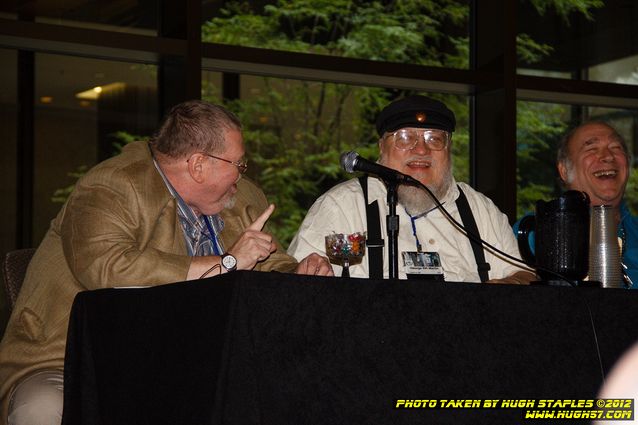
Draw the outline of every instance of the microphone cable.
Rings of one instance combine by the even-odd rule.
[[[424,190],[430,196],[437,206],[452,223],[464,232],[469,239],[487,248],[516,263],[521,264],[529,269],[534,269],[542,271],[554,276],[566,282],[573,287],[577,286],[574,283],[561,274],[545,268],[530,264],[523,260],[510,255],[497,248],[469,231],[450,214],[426,185],[408,175],[374,162],[368,160],[362,157],[355,151],[341,153],[340,162],[341,166],[346,172],[351,173],[358,171],[375,175],[386,183],[392,182],[398,184],[416,185]]]
[[[437,206],[449,220],[466,234],[469,239],[484,246],[506,258],[522,265],[530,269],[540,270],[556,277],[568,283],[572,287],[576,287],[576,285],[566,277],[561,274],[545,268],[531,264],[523,260],[504,252],[466,229],[464,225],[460,223],[447,211],[443,205],[431,191],[428,187],[416,179],[414,182],[421,188],[427,192]]]
[[[561,279],[568,283],[570,287],[575,288],[575,284],[560,273],[557,273],[543,267],[534,266],[521,259],[519,259],[506,253],[474,234],[470,232],[449,213],[438,199],[426,185],[415,179],[411,182],[416,184],[421,188],[425,190],[428,195],[432,198],[436,205],[451,222],[465,233],[468,238],[484,246],[505,257],[529,268],[539,270],[552,275]],[[602,385],[606,383],[606,378],[603,366],[594,318],[588,300],[580,294],[581,298],[586,306],[589,316],[598,363],[602,380]]]
[[[401,184],[415,184],[423,189],[434,201],[436,205],[451,222],[459,229],[464,232],[469,239],[515,263],[521,264],[528,269],[544,272],[566,282],[570,287],[575,288],[576,284],[561,274],[540,266],[530,264],[523,260],[510,255],[506,253],[469,231],[451,215],[427,186],[415,179],[396,170],[390,170],[394,172],[390,179]],[[384,175],[387,179],[389,168],[382,166],[378,167],[370,166],[371,162],[361,157],[355,151],[351,151],[341,154],[341,164],[343,169],[349,173],[356,171],[368,172],[372,174],[381,173],[378,175],[385,183]],[[586,298],[580,293],[581,298],[584,302],[589,315],[597,357],[603,384],[605,383],[605,376],[593,314]],[[360,158],[362,162],[362,166],[357,167],[357,161]]]

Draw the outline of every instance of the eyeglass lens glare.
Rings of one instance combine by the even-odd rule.
[[[445,148],[447,144],[448,136],[447,132],[440,130],[429,130],[421,131],[409,129],[402,129],[393,133],[392,136],[395,146],[400,149],[413,149],[421,138],[427,144],[429,149],[436,150],[441,150]]]

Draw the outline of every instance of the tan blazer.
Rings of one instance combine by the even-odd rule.
[[[75,295],[82,290],[129,285],[157,285],[185,280],[191,259],[187,254],[183,233],[178,221],[175,202],[153,164],[147,142],[135,142],[126,146],[121,154],[97,165],[78,181],[75,189],[51,225],[29,266],[26,277],[0,346],[0,398],[2,402],[0,425],[6,422],[9,391],[23,377],[38,369],[63,368],[66,337],[70,310]],[[243,177],[238,184],[235,207],[222,213],[225,225],[222,235],[223,245],[228,249],[242,232],[268,205],[265,194],[253,183]],[[294,270],[296,263],[277,242],[278,250],[254,269],[265,271],[275,270],[287,272]]]

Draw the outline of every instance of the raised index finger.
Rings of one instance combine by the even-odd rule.
[[[270,204],[266,210],[252,223],[249,225],[247,229],[259,231],[261,231],[267,221],[273,212],[275,208],[275,204]]]

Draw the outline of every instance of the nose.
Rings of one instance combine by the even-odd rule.
[[[425,141],[425,139],[421,136],[419,136],[416,144],[413,148],[412,151],[416,153],[423,154],[427,154],[431,152],[431,150],[429,146]]]
[[[601,161],[606,162],[611,162],[615,159],[614,155],[612,151],[608,146],[604,146],[601,150],[599,156]]]

